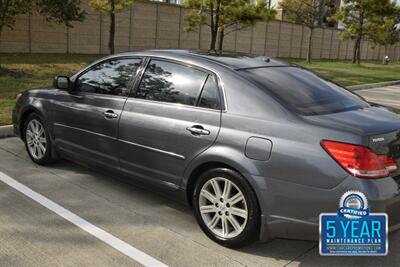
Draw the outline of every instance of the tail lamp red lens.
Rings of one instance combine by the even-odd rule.
[[[366,147],[357,145],[325,140],[321,142],[322,146],[334,160],[335,160],[348,172],[353,176],[357,177],[370,179],[386,177],[391,173],[396,172],[398,169],[395,159],[387,155],[378,155]]]

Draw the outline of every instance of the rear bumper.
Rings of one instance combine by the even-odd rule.
[[[389,230],[394,231],[400,228],[400,179],[397,181],[391,177],[373,180],[360,179],[349,176],[340,184],[332,189],[324,189],[306,186],[265,178],[264,179],[266,186],[257,192],[260,203],[262,213],[260,239],[265,240],[276,237],[306,240],[319,240],[319,215],[322,213],[336,213],[339,206],[339,199],[346,192],[350,190],[357,190],[363,192],[367,197],[371,212],[383,212],[388,214],[389,222]],[[252,177],[259,181],[261,177]]]

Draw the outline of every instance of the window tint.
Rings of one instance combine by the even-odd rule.
[[[178,64],[164,61],[155,60],[151,60],[144,74],[138,90],[136,96],[138,98],[167,102],[178,103],[189,105],[195,105],[197,99],[200,93],[200,91],[207,77],[207,73],[198,70],[193,68]]]
[[[268,68],[257,68],[244,70],[243,74],[266,90],[274,95],[286,105],[303,115],[315,115],[333,113],[363,108],[370,106],[365,101],[341,87],[320,78],[311,72],[300,68],[292,67],[273,67]]]
[[[84,92],[113,95],[126,96],[128,93],[129,88],[128,83],[133,76],[136,75],[136,72],[141,63],[141,59],[118,59],[107,61],[97,65],[90,70],[79,77],[76,89],[79,92]]]
[[[220,99],[218,87],[216,80],[214,76],[215,75],[209,75],[202,91],[198,106],[201,107],[213,109],[220,109],[221,105],[220,104]]]

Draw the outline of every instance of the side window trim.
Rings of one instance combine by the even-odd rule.
[[[85,69],[79,73],[74,78],[74,91],[76,91],[77,85],[79,80],[81,76],[92,70],[99,65],[103,64],[110,61],[117,60],[137,59],[141,60],[140,65],[137,70],[135,75],[128,81],[127,86],[128,91],[127,95],[123,96],[109,95],[106,96],[121,97],[125,98],[129,97],[131,91],[132,91],[134,84],[138,77],[142,67],[146,59],[146,57],[140,56],[123,56],[119,57],[114,57],[105,59],[90,66]],[[104,94],[89,92],[81,92],[81,94],[88,95],[104,95]]]
[[[149,101],[167,104],[171,105],[180,105],[176,103],[169,103],[160,101],[152,100],[141,99],[136,97],[141,82],[145,72],[151,60],[158,60],[177,64],[193,68],[206,73],[207,77],[203,83],[200,91],[198,95],[194,106],[187,105],[189,107],[203,109],[215,111],[227,111],[225,96],[224,91],[221,84],[219,75],[218,75],[211,71],[202,67],[181,61],[167,58],[152,56],[148,56],[143,59],[143,63],[137,73],[137,77],[128,97],[129,98],[133,98],[137,100]],[[208,79],[209,75],[213,75],[216,79],[219,98],[221,106],[219,110],[201,107],[198,106],[200,100],[201,94]]]
[[[214,74],[215,73],[210,72],[205,81],[203,85],[196,103],[196,107],[204,109],[215,110],[221,111],[225,111],[226,110],[224,96],[222,88],[221,88],[218,75]],[[217,109],[209,108],[205,107],[201,107],[199,106],[204,89],[210,77],[214,77],[215,80],[219,104],[219,108]]]
[[[206,84],[210,76],[209,72],[201,87],[200,93],[199,94],[197,98],[194,106],[197,107],[199,107],[200,102],[203,91]]]

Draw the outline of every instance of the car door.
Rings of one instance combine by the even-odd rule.
[[[212,145],[216,138],[220,129],[221,111],[221,98],[216,76],[208,71],[181,63],[159,59],[151,59],[148,64],[136,89],[126,103],[119,123],[120,162],[121,170],[129,174],[174,187],[178,186],[181,181],[184,170],[188,163],[197,155]]]
[[[55,142],[58,149],[72,156],[104,166],[112,168],[118,168],[118,157],[116,153],[116,144],[118,127],[118,123],[122,110],[128,96],[132,81],[142,61],[140,58],[113,58],[99,63],[89,68],[79,75],[74,80],[74,88],[71,92],[60,91],[54,104],[54,126]]]

